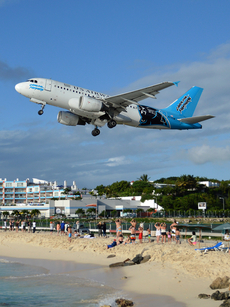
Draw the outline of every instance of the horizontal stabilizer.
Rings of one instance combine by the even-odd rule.
[[[216,116],[208,115],[202,115],[204,116],[200,116],[190,117],[177,119],[180,121],[184,123],[191,124],[199,123],[199,122],[210,119],[215,117]]]

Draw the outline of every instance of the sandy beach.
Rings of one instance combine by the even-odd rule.
[[[168,296],[168,306],[219,306],[221,302],[212,300],[202,300],[198,298],[198,294],[202,293],[211,294],[215,292],[208,287],[215,278],[220,277],[229,276],[228,272],[229,268],[229,259],[230,255],[225,253],[212,251],[205,254],[195,251],[195,247],[191,246],[183,240],[181,245],[177,245],[173,242],[164,244],[151,243],[120,245],[108,250],[106,246],[112,242],[113,238],[77,239],[73,239],[71,243],[68,242],[67,236],[59,236],[55,233],[51,235],[47,232],[31,233],[2,232],[0,234],[0,257],[7,257],[20,258],[26,261],[33,261],[38,265],[44,265],[46,260],[72,262],[84,264],[81,271],[80,275],[98,280],[118,289],[124,290],[131,294],[133,300],[137,306],[153,306],[153,295]],[[109,264],[116,262],[123,261],[128,258],[132,259],[137,254],[141,252],[146,247],[145,255],[150,255],[151,259],[146,263],[139,265],[116,268],[109,268]],[[207,241],[200,246],[212,246],[213,242]],[[73,266],[69,265],[69,272],[73,271]],[[116,256],[112,258],[106,258],[112,254]]]

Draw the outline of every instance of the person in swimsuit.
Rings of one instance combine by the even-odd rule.
[[[172,232],[172,236],[173,242],[175,240],[175,236],[177,223],[175,219],[174,221],[170,226],[170,228]]]
[[[130,223],[131,223],[131,225],[129,229],[131,232],[130,238],[132,243],[135,243],[136,237],[136,223],[135,219],[132,219]]]
[[[196,234],[194,230],[192,233],[192,236],[188,239],[188,243],[192,246],[192,245],[196,245],[196,243],[197,239]]]
[[[118,219],[115,221],[116,225],[116,239],[118,239],[119,235],[122,234],[121,220],[119,219]]]
[[[176,228],[176,234],[175,232],[176,238],[176,244],[179,244],[180,242],[180,232],[178,228]]]
[[[60,223],[61,222],[57,222],[56,228],[57,230],[57,235],[61,234],[60,233],[61,228]]]
[[[11,219],[9,223],[10,229],[11,232],[12,230],[12,221]]]
[[[70,225],[68,228],[68,240],[71,244],[72,232],[72,228]]]
[[[147,229],[149,244],[151,241],[151,230],[149,228]]]
[[[162,238],[162,243],[166,243],[166,227],[167,227],[165,223],[161,223],[160,226]]]
[[[127,244],[131,243],[130,235],[128,235],[127,238],[123,243],[123,244]]]
[[[139,233],[139,238],[138,236],[139,240],[139,241],[142,245],[143,233],[143,224],[141,223],[138,229]]]
[[[169,229],[168,234],[168,243],[171,243],[171,233]]]
[[[16,228],[16,232],[18,232],[19,228],[19,221],[16,220],[15,224]]]
[[[156,229],[156,233],[157,243],[159,243],[159,241],[161,234],[161,228],[160,223],[155,223],[155,225],[154,225]]]
[[[118,244],[123,244],[123,239],[124,239],[122,234],[120,234],[118,240]]]
[[[130,238],[132,243],[135,243],[136,237],[136,232],[135,227],[131,226],[130,227],[129,229],[131,232]]]

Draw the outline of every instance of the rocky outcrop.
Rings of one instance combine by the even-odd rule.
[[[200,294],[197,296],[201,299],[208,299],[212,296],[205,294]]]
[[[115,301],[116,303],[119,307],[123,307],[134,306],[134,304],[131,300],[121,299],[123,298],[119,299],[118,299]]]
[[[229,291],[223,292],[219,292],[218,290],[211,295],[211,299],[216,300],[228,300],[229,296],[230,297],[229,293],[230,295],[230,292]]]
[[[134,306],[134,305],[133,301],[121,298],[120,299],[116,299],[115,302],[116,303],[118,307],[125,307]],[[103,306],[99,306],[102,307],[113,307],[110,305],[101,305]]]
[[[229,278],[230,277],[226,276],[222,278],[220,277],[216,278],[212,283],[210,286],[210,287],[212,290],[217,289],[221,289],[228,288],[230,284]]]

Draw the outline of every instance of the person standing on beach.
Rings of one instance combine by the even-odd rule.
[[[61,223],[61,235],[64,235],[65,226],[65,222],[63,220]]]
[[[172,232],[172,236],[173,242],[175,239],[176,234],[174,233],[176,233],[177,223],[175,219],[174,221],[170,226],[170,228]]]
[[[31,222],[32,221],[28,220],[27,225],[28,233],[30,233],[31,229]]]
[[[70,225],[68,228],[68,240],[71,244],[72,232],[72,228]]]
[[[155,223],[155,225],[154,225],[156,229],[156,233],[157,243],[159,243],[159,241],[161,234],[161,228],[160,223]]]
[[[166,227],[167,227],[165,223],[161,223],[160,226],[162,239],[162,243],[166,243]]]
[[[180,244],[180,232],[178,228],[176,228],[176,234],[175,232],[176,238],[176,244]]]
[[[131,232],[130,238],[133,245],[134,242],[135,244],[136,236],[136,223],[135,219],[132,219],[130,223],[131,223],[131,225],[129,229]]]
[[[151,241],[151,232],[150,228],[147,229],[149,244]]]
[[[53,234],[54,225],[52,221],[50,221],[50,234]]]
[[[25,223],[26,223],[24,219],[23,221],[21,221],[22,232],[25,232]]]
[[[102,233],[103,227],[101,222],[100,221],[97,225],[98,231],[98,236],[101,237],[102,237]]]
[[[143,224],[141,223],[138,229],[139,233],[139,241],[142,245],[143,233]]]
[[[168,234],[168,243],[171,243],[171,233],[169,229]]]
[[[76,223],[76,230],[79,234],[79,230],[80,226],[79,219]]]
[[[17,219],[15,223],[16,231],[18,234],[19,226],[19,221]]]
[[[102,224],[103,232],[103,236],[106,237],[106,224],[104,221]]]
[[[56,227],[57,231],[57,235],[61,234],[60,233],[61,228],[60,223],[58,220]]]
[[[4,220],[4,230],[7,231],[7,220]]]
[[[68,230],[69,224],[67,222],[64,227],[64,232],[66,236],[68,232]]]
[[[119,235],[122,234],[121,220],[119,218],[115,221],[116,225],[116,239],[118,240]]]
[[[35,233],[36,229],[36,222],[34,220],[32,224],[33,228],[33,233]]]

